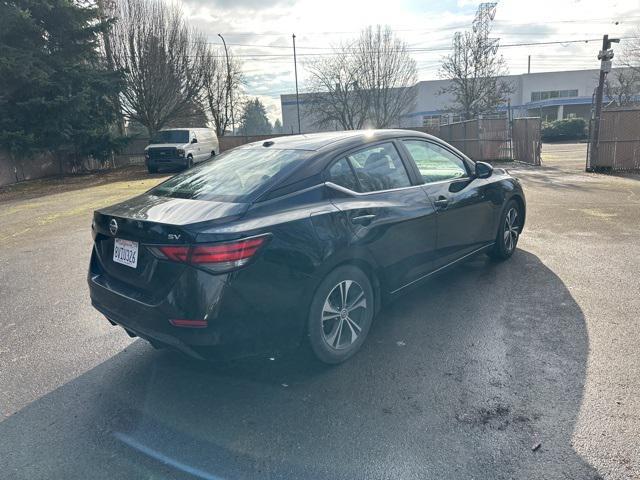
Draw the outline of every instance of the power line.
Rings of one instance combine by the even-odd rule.
[[[601,40],[596,38],[589,38],[587,39],[578,39],[538,42],[525,42],[505,44],[500,45],[499,48],[508,48],[528,46],[559,45],[564,45],[582,43],[586,43]],[[263,58],[268,57],[273,58],[284,57],[288,58],[292,54],[276,54],[257,53],[253,54],[233,54],[237,58]],[[420,48],[409,48],[405,49],[406,52],[411,53],[445,52],[453,49],[449,46],[447,47],[440,47],[432,48],[428,47]],[[333,51],[318,53],[298,53],[298,56],[332,56],[339,52]],[[640,37],[619,37],[622,39],[634,39]],[[394,50],[390,50],[389,53],[398,52]],[[222,57],[222,55],[214,55],[217,57]],[[263,46],[262,47],[267,48],[270,46]]]
[[[640,18],[640,15],[622,15],[606,19],[600,18],[577,19],[561,20],[545,20],[539,25],[558,24],[578,24],[591,23],[602,24],[619,22],[621,24],[630,19]],[[469,25],[468,21],[463,23],[455,24],[436,28],[432,30],[425,30],[421,28],[398,28],[391,26],[393,32],[399,32],[403,31],[408,32],[415,31],[413,32],[437,33],[446,30],[453,30],[459,28],[467,28]],[[281,36],[286,37],[290,34],[275,31],[257,32],[228,32],[224,35],[231,36]],[[298,35],[298,37],[333,34],[358,34],[362,30],[351,30],[347,31],[314,31],[304,32]],[[495,20],[493,25],[507,27],[515,27],[522,26],[531,27],[533,23],[510,23],[499,20]]]

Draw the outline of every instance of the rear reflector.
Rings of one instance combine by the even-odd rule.
[[[169,319],[169,323],[176,327],[191,328],[207,328],[208,324],[207,320],[198,320],[176,319]]]

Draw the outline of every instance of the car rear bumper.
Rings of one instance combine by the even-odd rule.
[[[301,293],[306,286],[297,281],[268,285],[263,281],[265,268],[274,268],[255,264],[243,270],[229,274],[215,275],[190,267],[185,268],[171,287],[158,298],[148,298],[136,294],[135,287],[124,285],[111,277],[101,269],[93,255],[88,280],[92,305],[112,323],[119,325],[129,332],[147,340],[175,348],[193,357],[224,360],[280,351],[297,346],[302,338],[308,306]],[[169,320],[186,320],[206,320],[206,325],[199,328],[176,326]],[[297,299],[287,304],[286,298]],[[287,295],[278,296],[279,290]]]
[[[92,300],[92,306],[106,317],[112,325],[119,325],[131,336],[136,336],[144,339],[152,343],[160,344],[181,351],[191,357],[199,359],[204,359],[203,355],[199,353],[186,343],[175,336],[155,330],[149,330],[145,327],[139,325],[131,326],[131,322],[127,318],[123,318],[107,309],[105,306]]]

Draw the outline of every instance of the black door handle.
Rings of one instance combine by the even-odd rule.
[[[447,207],[448,205],[448,200],[446,197],[442,196],[441,196],[436,200],[434,201],[434,205],[439,209],[443,209]]]
[[[354,224],[364,225],[368,225],[374,219],[376,215],[372,214],[367,214],[363,215],[357,216],[351,218],[351,222]]]

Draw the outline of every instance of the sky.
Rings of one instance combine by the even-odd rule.
[[[271,121],[281,117],[280,94],[295,93],[292,33],[296,35],[299,89],[304,93],[307,76],[305,65],[323,55],[330,55],[332,46],[357,37],[361,30],[370,25],[388,25],[408,44],[417,63],[419,81],[438,79],[442,57],[448,53],[455,32],[470,28],[479,2],[470,0],[419,1],[415,0],[377,1],[319,0],[180,0],[191,24],[202,32],[212,45],[223,45],[217,34],[222,34],[233,54],[241,60],[246,81],[244,88],[246,95],[260,98],[265,105]],[[531,54],[531,72],[600,68],[597,56],[603,33],[618,38],[640,34],[640,0],[500,0],[497,6],[491,37],[498,39],[511,74],[527,73],[527,57]],[[565,41],[593,39],[589,42],[510,46],[514,44]]]

